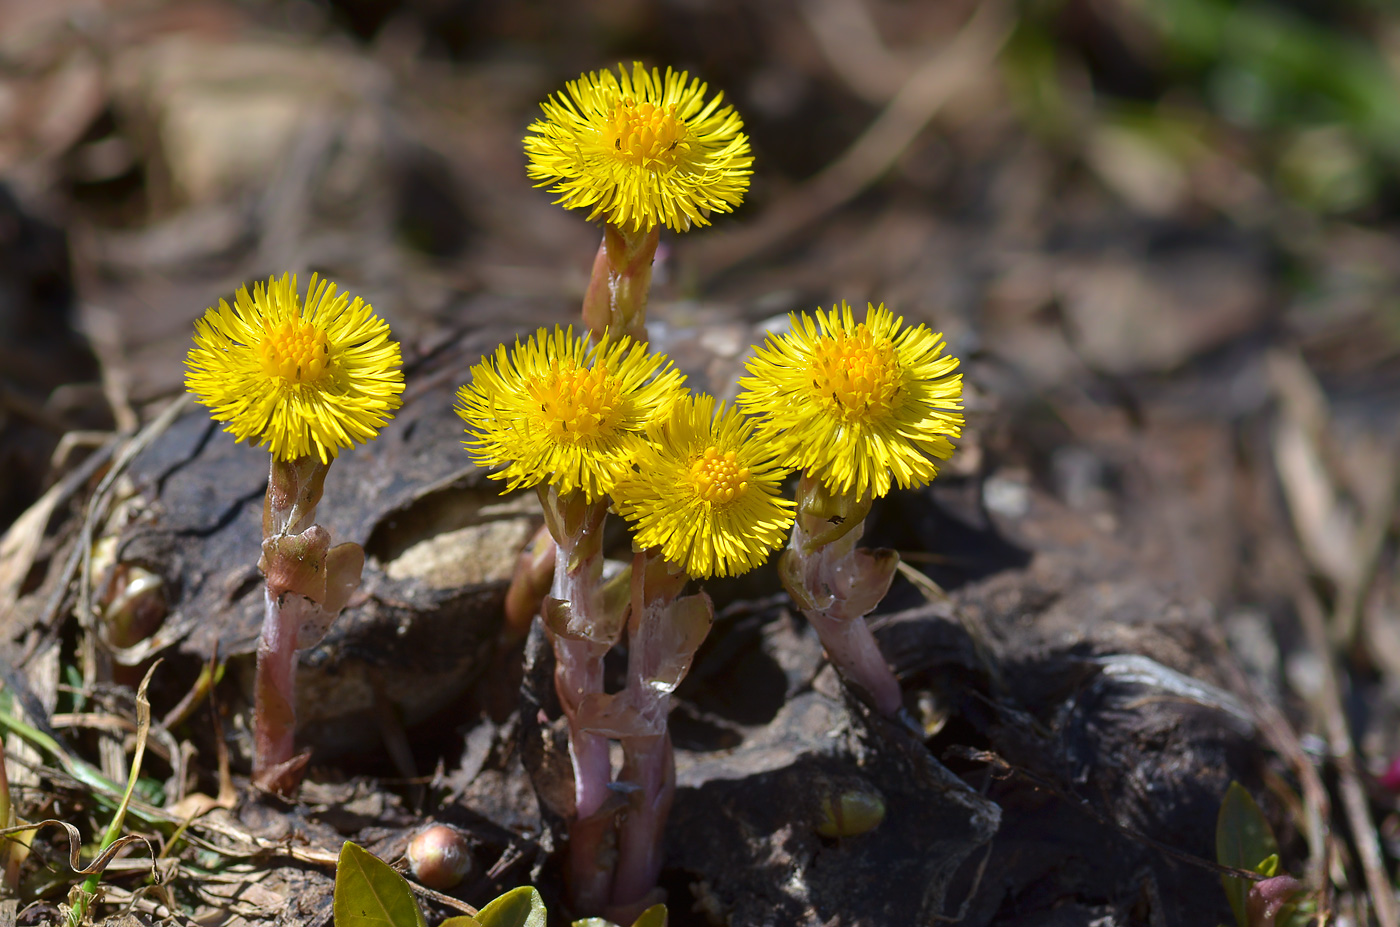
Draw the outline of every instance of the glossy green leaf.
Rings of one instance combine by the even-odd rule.
[[[667,907],[663,904],[656,904],[645,910],[634,922],[632,927],[667,927],[668,919]]]
[[[476,919],[482,927],[546,927],[547,911],[542,899],[537,890],[531,886],[523,886],[507,892],[492,901],[479,911]]]
[[[1248,791],[1236,781],[1232,781],[1222,802],[1217,821],[1217,862],[1225,866],[1258,872],[1278,850],[1278,845],[1269,823]],[[1239,927],[1248,927],[1246,905],[1250,882],[1237,877],[1222,876],[1222,884]]]
[[[665,904],[657,904],[648,908],[633,922],[632,927],[667,927],[668,913]],[[571,927],[620,927],[613,922],[601,917],[592,917],[574,921]]]
[[[333,903],[333,919],[335,927],[426,927],[424,918],[407,881],[387,864],[358,846],[348,841],[343,844],[337,866]]]
[[[475,918],[468,915],[459,915],[448,919],[440,923],[438,927],[481,927],[480,922]]]

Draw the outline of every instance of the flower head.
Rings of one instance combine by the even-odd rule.
[[[769,447],[753,438],[754,426],[734,409],[721,406],[716,414],[712,396],[685,396],[674,403],[669,414],[647,430],[651,441],[638,455],[636,472],[617,487],[614,494],[620,513],[636,522],[636,542],[643,547],[661,547],[663,555],[695,578],[742,574],[763,562],[771,551],[782,544],[793,521],[793,503],[778,496],[779,485],[786,472],[774,462]]]
[[[790,332],[771,337],[749,363],[738,401],[746,412],[764,417],[763,436],[774,444],[783,465],[806,468],[836,493],[878,497],[888,493],[892,480],[903,488],[923,486],[938,473],[934,459],[948,460],[961,429],[961,374],[954,373],[959,360],[943,354],[942,336],[923,327],[907,328],[882,305],[869,307],[865,322],[856,324],[846,303],[825,313],[792,315]]]
[[[630,73],[619,64],[617,76],[610,71],[592,72],[566,85],[568,90],[540,105],[545,117],[532,123],[525,141],[529,177],[550,190],[566,208],[589,209],[589,220],[600,218],[627,231],[642,232],[661,222],[678,232],[709,224],[710,212],[730,212],[741,200],[748,186],[752,157],[748,139],[741,131],[742,121],[729,105],[721,108],[722,93],[706,101],[706,85],[684,72],[649,70],[635,62]]]
[[[251,296],[246,286],[237,291],[232,308],[224,299],[195,323],[195,345],[186,358],[186,386],[237,439],[265,445],[275,457],[286,461],[315,454],[325,464],[341,450],[372,439],[400,405],[403,382],[399,344],[390,339],[388,325],[361,299],[338,293],[336,285],[312,275],[304,308],[299,297],[296,278],[285,274],[254,285]]]
[[[509,481],[509,489],[546,483],[555,484],[561,493],[582,492],[590,503],[607,494],[630,470],[634,454],[645,444],[644,431],[649,421],[668,406],[680,390],[683,378],[662,355],[648,353],[646,346],[624,338],[613,343],[606,335],[598,344],[557,327],[551,332],[542,328],[523,345],[517,339],[513,352],[501,345],[494,356],[472,367],[472,382],[459,390],[457,411],[467,424],[466,446],[476,464],[505,467],[492,476]]]

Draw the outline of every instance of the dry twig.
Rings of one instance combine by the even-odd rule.
[[[1327,632],[1325,613],[1314,591],[1304,579],[1305,574],[1300,563],[1291,589],[1310,649],[1318,657],[1322,672],[1322,704],[1317,706],[1321,713],[1333,763],[1336,767],[1343,806],[1357,849],[1374,912],[1380,927],[1398,927],[1396,898],[1384,865],[1377,831],[1357,769],[1355,749],[1343,706],[1335,659]]]

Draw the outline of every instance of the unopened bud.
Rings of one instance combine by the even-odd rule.
[[[1303,884],[1294,878],[1285,874],[1275,876],[1252,884],[1249,889],[1246,902],[1247,922],[1251,927],[1274,927],[1285,906],[1290,903],[1294,895],[1303,890]]]
[[[447,825],[435,824],[420,832],[409,844],[407,856],[414,877],[423,885],[434,890],[445,891],[457,886],[471,870],[473,861],[467,839],[457,830]]]
[[[886,805],[880,793],[872,788],[846,790],[825,796],[821,802],[816,830],[821,836],[831,838],[856,836],[871,831],[881,823],[886,813]]]
[[[121,563],[116,566],[100,609],[108,643],[117,648],[129,648],[148,638],[158,630],[167,615],[167,603],[162,578],[137,565]]]

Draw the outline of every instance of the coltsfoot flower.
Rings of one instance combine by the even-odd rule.
[[[793,314],[789,333],[771,337],[748,364],[738,402],[745,412],[764,417],[760,435],[773,444],[782,465],[806,469],[836,493],[876,497],[887,494],[893,482],[902,488],[923,486],[937,474],[936,460],[948,460],[962,428],[961,383],[957,357],[943,355],[943,337],[922,326],[907,328],[882,305],[868,307],[866,321],[856,324],[851,308],[844,303],[828,312]]]
[[[294,276],[285,275],[238,290],[232,307],[224,299],[196,322],[195,346],[187,356],[186,386],[238,440],[261,444],[282,461],[314,455],[326,464],[342,450],[372,439],[400,405],[403,381],[399,343],[390,339],[389,326],[361,299],[338,293],[336,285],[312,275],[304,309]]]
[[[710,212],[729,212],[740,203],[750,181],[752,157],[748,138],[741,132],[742,122],[731,106],[721,107],[722,93],[705,100],[707,85],[683,72],[648,70],[638,61],[629,72],[619,64],[617,76],[610,71],[591,72],[566,85],[568,90],[540,105],[545,117],[532,123],[525,141],[529,177],[559,196],[557,202],[568,208],[587,209],[589,220],[600,218],[629,232],[642,232],[660,223],[679,231],[709,224]]]
[[[762,563],[784,540],[793,520],[793,503],[778,496],[779,486],[787,471],[773,462],[773,451],[754,437],[754,424],[733,408],[721,406],[716,414],[714,398],[701,395],[679,398],[666,417],[649,428],[650,443],[638,454],[636,472],[615,489],[614,497],[620,512],[635,523],[635,542],[642,547],[661,547],[663,556],[696,578],[742,574]]]
[[[465,445],[476,464],[505,467],[491,476],[508,481],[509,490],[545,483],[555,484],[562,495],[580,491],[590,503],[599,500],[630,472],[633,458],[645,443],[644,432],[650,420],[665,410],[680,392],[683,376],[664,357],[625,337],[613,343],[606,335],[598,344],[558,327],[551,332],[542,328],[523,345],[518,339],[512,352],[501,344],[493,357],[472,367],[472,382],[459,390],[457,412],[467,424]]]

